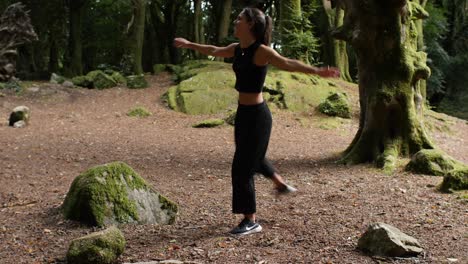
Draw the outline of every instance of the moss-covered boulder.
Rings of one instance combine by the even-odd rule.
[[[217,113],[228,108],[233,108],[237,103],[236,91],[233,89],[234,83],[234,76],[228,64],[217,62],[206,62],[207,65],[200,67],[185,67],[186,71],[185,74],[193,77],[184,80],[177,85],[170,88],[164,97],[171,109],[189,114],[206,114]],[[174,73],[180,75],[181,73]]]
[[[444,176],[450,171],[454,170],[458,165],[456,161],[455,161],[442,151],[435,149],[424,149],[414,154],[410,161],[406,167],[407,170],[417,173],[438,176]]]
[[[124,163],[120,162],[111,163],[91,168],[87,171],[77,177],[73,182],[62,206],[63,212],[67,219],[76,220],[92,226],[106,226],[121,223],[142,223],[171,224],[175,222],[178,209],[177,205],[151,188],[133,169]]]
[[[19,107],[15,107],[10,115],[9,120],[9,126],[15,126],[13,125],[17,122],[23,121],[26,125],[27,124],[30,118],[31,112],[29,108],[25,106],[17,106]]]
[[[204,120],[193,125],[192,127],[197,128],[208,128],[220,126],[224,124],[224,120],[220,119],[207,119],[209,120]]]
[[[233,126],[235,125],[235,121],[237,113],[237,111],[235,110],[229,110],[226,117],[225,117],[224,121],[228,124]]]
[[[131,75],[126,77],[127,83],[127,87],[131,89],[137,89],[146,88],[148,87],[148,83],[146,80],[144,75],[142,74],[140,75]]]
[[[93,83],[92,82],[87,76],[76,76],[71,79],[72,83],[76,86],[88,88],[92,88]]]
[[[127,79],[119,72],[115,71],[109,76],[118,84],[126,85],[127,83]]]
[[[59,75],[55,73],[52,73],[50,79],[50,83],[59,84],[61,84],[66,81],[65,77]]]
[[[134,117],[141,117],[141,118],[150,116],[153,114],[145,108],[143,107],[134,107],[136,108],[132,108],[127,114],[127,116]]]
[[[464,167],[466,168],[456,169],[449,172],[445,175],[442,183],[440,186],[440,190],[444,191],[445,192],[449,192],[463,190],[468,190],[468,167]]]
[[[444,176],[444,180],[440,186],[441,191],[449,192],[457,190],[468,190],[468,166],[459,161],[453,159],[442,151],[435,149],[425,149],[414,154],[411,160],[406,167],[407,170],[417,173],[438,176]]]
[[[299,73],[293,73],[271,68],[268,73],[265,82],[264,94],[266,99],[281,108],[296,112],[305,112],[315,108],[329,93],[337,90],[337,88],[329,85],[328,82],[318,76]]]
[[[67,262],[70,264],[108,264],[115,263],[118,257],[124,252],[126,241],[121,231],[114,226],[102,231],[93,233],[77,239],[73,240],[70,245],[67,255]]]
[[[336,116],[344,118],[351,118],[351,115],[349,103],[347,96],[345,93],[335,92],[329,95],[323,102],[319,104],[318,109],[320,112],[330,116]]]
[[[105,89],[114,87],[118,84],[117,83],[114,79],[100,70],[95,70],[97,71],[92,71],[87,74],[86,76],[92,83],[92,87],[98,89]]]

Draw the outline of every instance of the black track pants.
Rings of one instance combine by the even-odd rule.
[[[237,111],[235,122],[235,140],[236,150],[234,156],[232,167],[233,207],[233,213],[238,214],[252,214],[256,212],[254,173],[260,173],[267,177],[271,178],[275,171],[271,164],[265,157],[271,132],[272,124],[272,117],[267,105],[264,101],[263,103],[256,105],[239,105]]]

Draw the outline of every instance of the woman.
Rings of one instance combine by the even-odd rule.
[[[336,77],[340,74],[336,69],[324,68],[319,68],[307,65],[297,60],[289,59],[282,56],[269,46],[271,40],[272,26],[271,18],[258,9],[254,8],[245,8],[238,16],[234,23],[234,35],[239,39],[239,43],[234,43],[224,47],[219,47],[194,43],[182,38],[175,38],[174,43],[175,47],[192,49],[206,55],[228,58],[234,57],[233,67],[236,77],[235,87],[239,94],[238,107],[235,122],[235,143],[236,147],[232,167],[232,178],[233,196],[232,205],[234,214],[243,214],[244,218],[237,227],[231,230],[231,234],[244,235],[259,232],[263,229],[256,221],[256,209],[254,179],[254,174],[258,172],[271,179],[275,185],[276,190],[280,193],[296,192],[296,189],[286,184],[280,175],[276,172],[265,156],[270,136],[272,124],[272,116],[262,96],[262,91],[268,64],[284,70],[315,74],[325,77]]]

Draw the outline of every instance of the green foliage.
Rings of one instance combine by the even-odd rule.
[[[207,128],[216,127],[224,124],[224,120],[220,119],[207,119],[209,120],[204,120],[200,122],[193,125],[192,127],[197,128]]]
[[[319,51],[319,45],[318,40],[313,33],[313,26],[309,18],[310,18],[317,8],[312,2],[307,4],[303,4],[302,9],[301,17],[293,17],[286,23],[294,26],[286,28],[281,28],[280,32],[274,36],[278,41],[282,55],[287,57],[299,59],[312,63],[317,61],[316,58]]]
[[[336,116],[344,118],[351,118],[351,116],[349,104],[347,97],[345,93],[334,92],[329,95],[320,105],[319,103],[318,109],[320,112],[330,116]]]
[[[427,63],[431,70],[431,75],[427,82],[427,97],[431,98],[435,95],[441,96],[441,95],[445,94],[445,82],[446,76],[451,59],[449,55],[442,45],[442,42],[448,31],[448,22],[443,9],[434,5],[432,2],[428,2],[425,8],[431,15],[423,23],[424,39],[428,56]]]
[[[147,117],[152,115],[152,113],[145,108],[143,107],[134,107],[136,108],[132,108],[127,114],[128,116],[133,117],[143,117],[141,118]]]

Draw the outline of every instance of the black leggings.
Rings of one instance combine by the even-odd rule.
[[[264,102],[257,105],[238,105],[235,123],[235,142],[236,148],[233,161],[232,170],[232,186],[233,190],[232,211],[236,214],[252,214],[256,212],[254,173],[260,173],[269,178],[273,177],[275,171],[271,164],[265,157],[269,141],[272,125],[272,116],[267,104]]]

